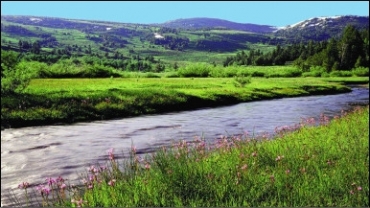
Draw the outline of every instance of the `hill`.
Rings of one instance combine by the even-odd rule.
[[[312,18],[284,27],[280,28],[275,32],[275,36],[286,38],[292,40],[326,40],[332,37],[336,38],[340,37],[344,28],[348,25],[352,25],[358,29],[369,29],[369,16],[356,16],[348,15],[346,16],[320,17],[316,17]]]
[[[165,27],[173,28],[192,29],[197,29],[212,28],[235,30],[251,32],[258,33],[270,33],[276,30],[277,28],[273,26],[265,25],[261,25],[246,23],[245,24],[241,23],[237,23],[225,20],[213,18],[190,18],[188,19],[179,19],[171,21],[166,22],[161,24],[156,24],[154,25]]]

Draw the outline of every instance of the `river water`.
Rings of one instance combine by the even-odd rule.
[[[369,90],[365,88],[352,87],[353,92],[334,95],[287,98],[264,101],[248,102],[230,106],[222,107],[144,116],[106,121],[84,122],[71,125],[57,125],[6,129],[1,131],[1,206],[11,205],[8,195],[10,189],[16,196],[21,197],[23,192],[17,189],[18,184],[24,181],[31,183],[43,183],[47,177],[55,177],[62,176],[78,184],[80,174],[85,172],[87,167],[91,164],[106,162],[108,149],[114,148],[116,153],[127,155],[132,145],[136,146],[138,153],[143,154],[154,151],[161,146],[170,146],[173,142],[184,139],[192,142],[195,136],[199,136],[211,143],[222,136],[247,133],[258,135],[265,133],[273,133],[276,127],[297,124],[304,118],[313,117],[318,118],[322,112],[328,116],[340,115],[341,110],[348,110],[355,104],[369,104]]]

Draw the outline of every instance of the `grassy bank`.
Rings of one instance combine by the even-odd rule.
[[[309,119],[303,119],[301,123],[291,127],[276,128],[276,137],[272,140],[247,135],[221,138],[214,144],[207,145],[202,139],[198,138],[191,142],[181,141],[170,149],[163,149],[144,158],[137,156],[133,146],[130,159],[123,162],[115,160],[113,149],[108,152],[107,166],[91,166],[84,182],[83,188],[79,190],[75,187],[70,187],[71,198],[64,197],[66,186],[61,178],[48,180],[50,188],[46,185],[38,190],[43,193],[44,204],[52,204],[51,195],[60,205],[67,206],[107,207],[143,207],[164,206],[168,207],[187,206],[205,207],[242,206],[250,206],[254,207],[265,206],[286,206],[290,207],[313,206],[338,207],[344,206],[357,207],[369,207],[369,201],[369,107],[367,106],[339,116],[330,121],[323,115],[319,120]],[[29,188],[29,183],[22,183],[19,188]],[[322,124],[315,127],[317,123]],[[49,190],[54,187],[54,191]]]
[[[331,78],[252,78],[248,85],[234,78],[104,78],[100,79],[34,79],[22,93],[1,98],[1,122],[3,127],[17,127],[58,123],[70,123],[80,121],[120,118],[145,114],[159,113],[225,105],[248,101],[287,97],[348,92],[349,88],[334,82],[329,82]],[[356,78],[365,81],[369,78]],[[354,78],[346,78],[349,80]]]

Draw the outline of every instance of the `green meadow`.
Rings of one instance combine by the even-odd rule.
[[[249,101],[287,97],[348,92],[349,88],[332,78],[260,78],[256,77],[222,78],[145,78],[136,74],[136,78],[97,78],[91,79],[87,78],[59,79],[32,79],[29,84],[21,93],[7,96],[2,98],[2,127],[15,127],[56,123],[67,123],[82,121],[118,118],[148,114],[197,109],[203,107],[210,107],[226,105]],[[369,78],[349,77],[338,81],[367,83]]]

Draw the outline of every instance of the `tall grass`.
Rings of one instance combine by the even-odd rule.
[[[207,144],[201,138],[197,138],[192,142],[181,141],[173,144],[173,148],[164,148],[143,158],[137,155],[135,147],[133,147],[128,160],[120,161],[116,160],[113,149],[109,150],[107,159],[108,167],[95,166],[89,167],[89,172],[85,179],[83,192],[75,192],[71,199],[58,201],[57,205],[72,206],[105,207],[117,206],[121,207],[176,206],[218,207],[225,206],[325,206],[329,207],[346,206],[354,206],[369,207],[369,201],[369,107],[362,108],[358,108],[348,114],[343,112],[341,116],[330,121],[326,116],[322,115],[318,121],[312,118],[302,119],[301,123],[293,126],[276,128],[276,136],[270,140],[265,134],[258,137],[246,134],[242,136],[222,137],[212,144]]]

